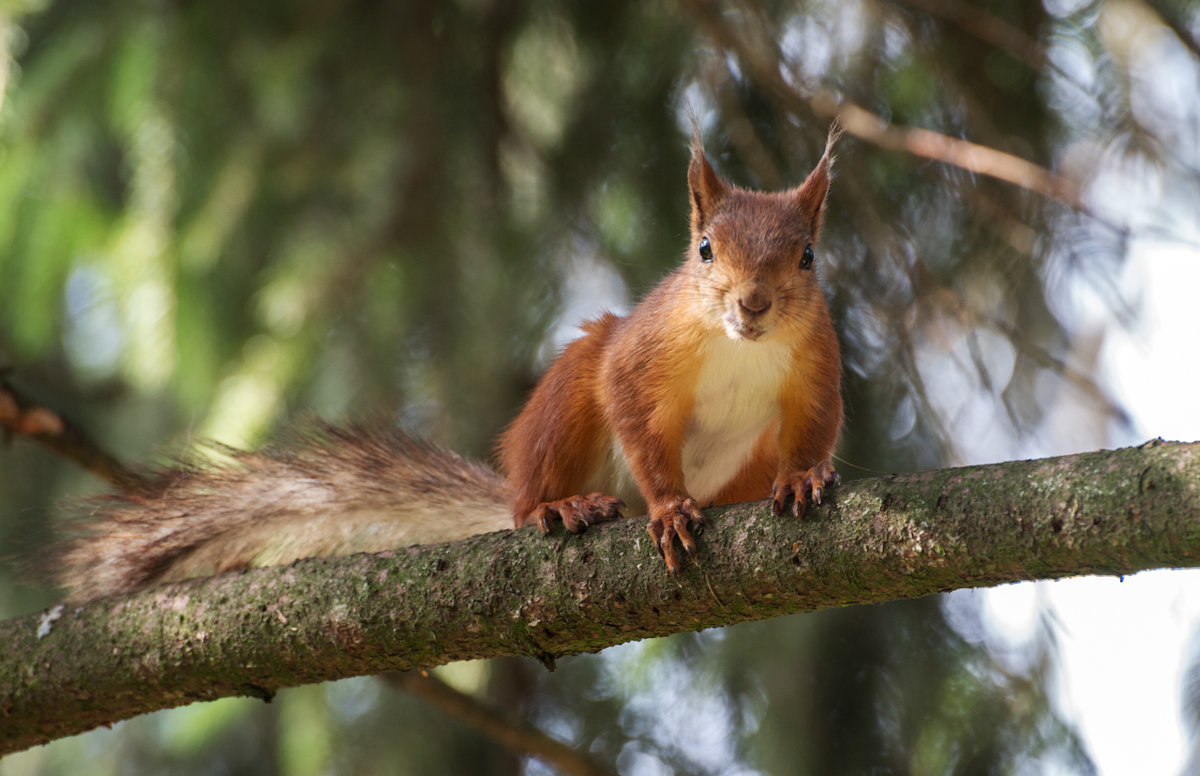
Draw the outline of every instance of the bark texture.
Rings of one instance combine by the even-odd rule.
[[[281,687],[504,655],[530,655],[550,665],[556,656],[595,651],[626,641],[830,607],[916,597],[963,587],[1088,574],[1124,575],[1148,568],[1200,566],[1200,445],[1154,441],[1138,448],[874,478],[838,487],[802,521],[772,515],[767,501],[709,511],[710,525],[676,579],[667,575],[640,518],[594,527],[584,535],[543,537],[532,529],[483,535],[462,542],[335,559],[306,559],[294,564],[190,581],[71,609],[60,607],[0,624],[0,754],[151,711],[234,694],[268,698]]]

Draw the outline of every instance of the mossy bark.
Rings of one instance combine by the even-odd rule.
[[[709,511],[710,524],[677,579],[666,574],[640,518],[595,527],[582,536],[542,536],[531,530],[484,535],[462,542],[336,559],[307,559],[296,564],[179,583],[129,596],[0,622],[0,752],[14,751],[149,711],[236,694],[268,698],[281,687],[502,655],[532,655],[548,663],[560,655],[591,652],[626,641],[829,607],[916,597],[957,588],[1085,574],[1129,574],[1147,568],[1200,566],[1200,444],[1155,442],[1136,448],[861,480],[833,490],[826,505],[812,509],[803,521],[771,515],[768,501]]]

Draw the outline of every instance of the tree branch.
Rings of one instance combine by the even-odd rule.
[[[1146,568],[1200,566],[1200,445],[1156,441],[1138,448],[876,478],[844,485],[803,521],[772,516],[766,501],[710,511],[711,526],[676,580],[665,573],[640,520],[617,521],[576,536],[545,538],[529,530],[479,536],[462,542],[337,559],[308,559],[295,564],[185,582],[69,610],[63,607],[0,624],[0,754],[150,711],[234,694],[268,698],[281,687],[501,655],[532,655],[550,664],[555,656],[595,651],[626,641],[835,606],[878,602],[1010,581],[1088,574],[1129,574]]]

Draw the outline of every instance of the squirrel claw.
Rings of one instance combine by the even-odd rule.
[[[782,475],[777,480],[772,491],[772,511],[777,515],[782,515],[786,508],[788,501],[792,499],[792,514],[798,518],[802,518],[806,512],[808,503],[821,504],[825,488],[840,484],[841,479],[829,460],[821,462],[805,471]]]
[[[620,499],[609,497],[597,492],[584,496],[578,495],[538,504],[531,513],[529,520],[536,523],[543,534],[551,533],[556,520],[560,520],[566,530],[574,534],[582,533],[590,525],[621,517],[620,510],[626,506]]]
[[[665,506],[655,509],[647,527],[648,531],[665,563],[668,571],[674,576],[678,575],[680,564],[676,553],[675,538],[689,555],[696,553],[696,545],[691,533],[691,526],[707,526],[703,515],[694,499],[689,497],[673,502],[669,502]]]

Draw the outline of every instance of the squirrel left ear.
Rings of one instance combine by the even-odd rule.
[[[688,181],[691,200],[691,221],[692,231],[696,234],[701,233],[709,223],[718,204],[727,191],[728,186],[716,173],[705,156],[700,137],[697,129],[692,142],[692,156],[688,171]]]
[[[793,203],[809,230],[812,240],[817,240],[830,184],[833,159],[832,150],[843,129],[836,120],[830,129],[824,154],[801,186],[796,189],[792,195]]]

